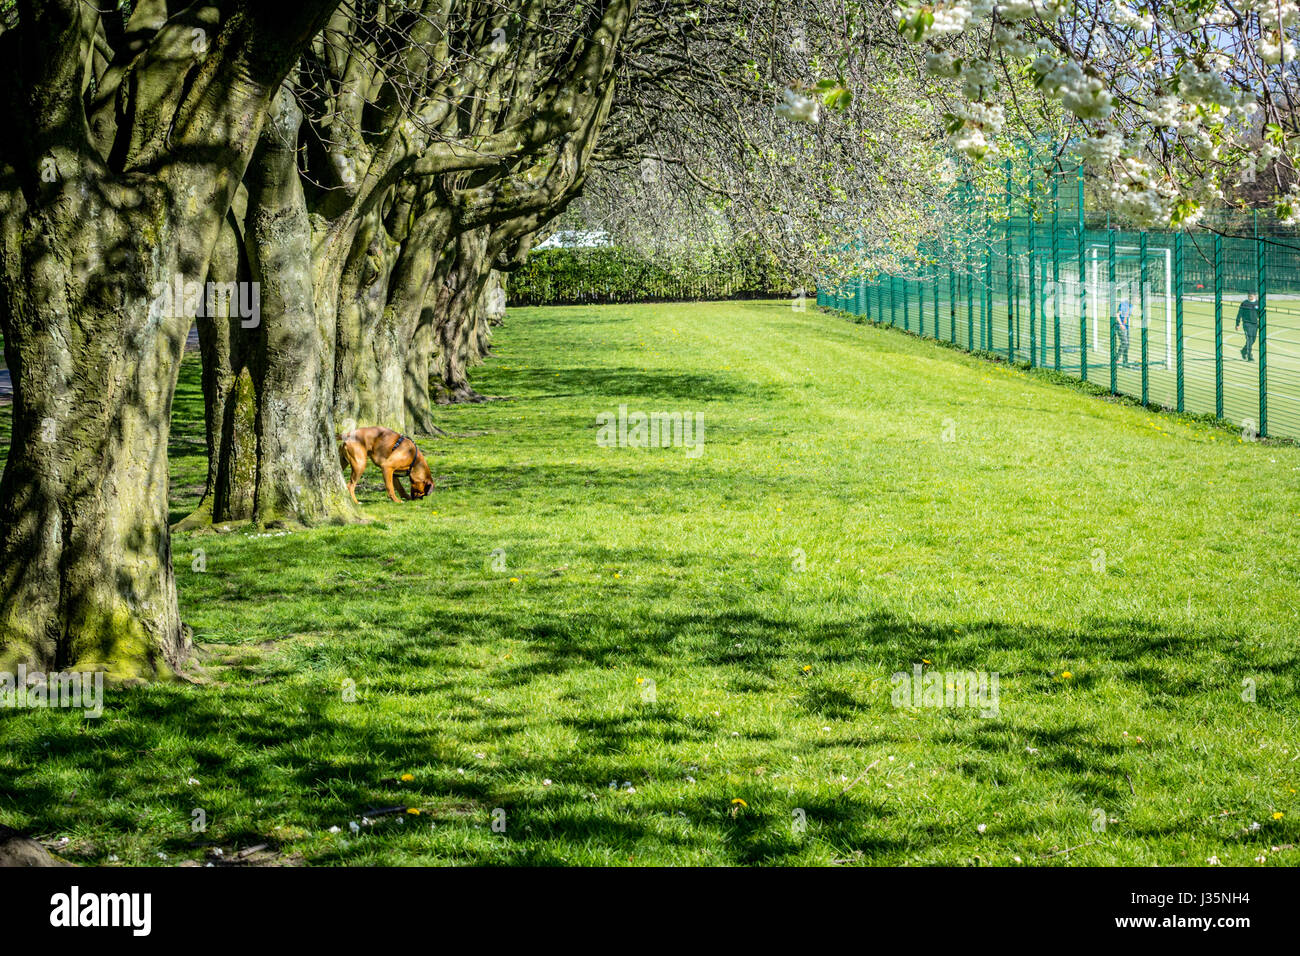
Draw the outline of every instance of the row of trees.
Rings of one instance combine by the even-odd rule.
[[[494,267],[508,269],[524,255],[534,235],[578,190],[611,101],[614,74],[637,7],[636,0],[490,2],[297,0],[291,4],[146,0],[108,8],[86,0],[39,0],[6,8],[0,47],[19,75],[5,88],[0,299],[7,362],[14,380],[13,433],[0,494],[0,662],[62,668],[103,666],[120,676],[147,676],[181,667],[190,643],[178,612],[169,541],[167,447],[170,408],[185,339],[197,315],[201,344],[210,466],[203,504],[187,526],[242,520],[287,526],[359,520],[341,479],[335,435],[353,422],[429,432],[431,402],[473,400],[465,366],[487,346],[485,294]],[[252,289],[260,293],[258,322],[231,304],[227,291]]]
[[[772,113],[773,94],[809,67],[809,44],[788,32],[789,13],[736,2],[692,3],[676,0],[300,0],[285,5],[238,0],[143,0],[107,5],[88,0],[0,2],[0,50],[17,75],[0,95],[9,133],[0,144],[0,323],[14,388],[12,440],[0,490],[0,667],[25,662],[46,669],[105,668],[119,677],[152,676],[182,668],[190,646],[178,609],[168,526],[168,432],[172,399],[187,333],[197,318],[202,356],[209,466],[205,495],[186,529],[240,521],[289,527],[361,520],[339,473],[335,436],[355,424],[379,424],[418,434],[430,434],[435,403],[478,400],[466,370],[486,353],[500,303],[499,278],[520,266],[533,243],[582,191],[593,172],[612,179],[649,161],[707,206],[710,220],[737,222],[759,210],[791,240],[816,205],[813,187],[835,163],[811,162],[818,140]],[[243,309],[256,283],[257,316]],[[761,168],[768,177],[739,185]]]

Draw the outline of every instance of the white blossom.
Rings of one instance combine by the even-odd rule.
[[[945,50],[926,54],[926,71],[933,75],[948,78],[955,78],[961,71],[961,60],[957,59],[951,51]]]
[[[1151,31],[1155,22],[1149,14],[1142,13],[1122,3],[1116,3],[1110,9],[1108,19],[1119,26],[1143,32]]]
[[[775,111],[778,116],[794,122],[818,123],[820,118],[820,101],[815,98],[798,93],[792,89],[786,88],[783,94],[783,99],[776,104]]]
[[[1144,111],[1145,118],[1156,127],[1177,129],[1179,125],[1179,115],[1181,108],[1181,103],[1177,96],[1167,95],[1156,98],[1152,105]]]
[[[975,100],[984,99],[985,91],[992,88],[996,83],[996,73],[992,64],[983,60],[973,60],[965,63],[961,73],[961,81],[963,93],[968,99]]]
[[[1084,138],[1080,145],[1081,158],[1089,165],[1096,167],[1104,167],[1118,159],[1121,154],[1124,144],[1123,137],[1116,131],[1107,131],[1095,136],[1091,136]]]

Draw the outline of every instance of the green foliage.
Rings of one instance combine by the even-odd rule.
[[[547,249],[531,254],[523,268],[511,276],[507,287],[511,306],[764,298],[789,296],[803,282],[770,254],[753,247],[683,249],[670,255],[651,256],[623,247]]]

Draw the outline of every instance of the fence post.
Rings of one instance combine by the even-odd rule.
[[[991,231],[986,203],[986,217],[983,243],[985,284],[984,285],[984,313],[982,331],[985,344],[985,350],[991,353],[993,348],[992,343],[993,301],[992,278],[993,253]]]
[[[957,272],[952,259],[948,259],[948,321],[949,337],[953,334],[952,330],[957,328]]]
[[[966,267],[966,286],[967,324],[967,349],[970,350],[972,345],[974,305],[973,306],[974,277],[971,239],[968,234],[967,240],[965,261]],[[952,340],[956,342],[955,328],[952,332]]]
[[[1148,405],[1149,363],[1149,339],[1148,335],[1149,315],[1148,272],[1147,250],[1148,246],[1148,233],[1144,229],[1140,234],[1140,300],[1142,313],[1141,332],[1141,399],[1144,406]]]
[[[1268,438],[1267,371],[1266,334],[1267,262],[1266,253],[1267,243],[1260,240],[1258,232],[1258,210],[1255,210],[1255,235],[1256,259],[1258,315],[1258,345],[1259,437]]]
[[[896,280],[892,273],[889,277],[890,320],[891,327],[896,327]]]
[[[968,349],[972,351],[986,349],[987,328],[989,320],[989,312],[988,301],[989,293],[988,284],[989,252],[987,242],[983,242],[981,246],[983,262],[980,268],[981,284],[979,309],[978,346],[975,339],[968,344]]]
[[[1039,254],[1039,281],[1038,304],[1040,319],[1040,365],[1045,367],[1048,363],[1048,353],[1049,337],[1047,320],[1048,316],[1047,305],[1047,288],[1050,256]]]
[[[1175,323],[1176,351],[1175,355],[1176,367],[1176,391],[1177,411],[1181,413],[1184,409],[1184,394],[1183,287],[1184,257],[1183,231],[1175,232],[1174,267]]]
[[[1006,184],[1005,182],[1006,196],[1005,205],[1007,216],[1005,223],[1006,283],[1007,308],[1008,312],[1008,328],[1007,359],[1009,363],[1014,363],[1014,318],[1012,284],[1013,258],[1011,226],[1012,192],[1011,161],[1009,157],[1005,162]]]
[[[936,268],[932,278],[932,290],[933,296],[932,300],[935,329],[935,337],[937,340],[940,336],[939,283],[939,276],[937,268],[937,256],[936,258]]]
[[[1223,282],[1223,259],[1222,236],[1216,232],[1213,241],[1214,296],[1215,372],[1216,417],[1220,419],[1224,417],[1223,359],[1223,327],[1222,304]]]
[[[1088,378],[1087,279],[1085,259],[1086,243],[1086,225],[1084,204],[1085,200],[1085,177],[1083,164],[1080,160],[1077,173],[1078,209],[1077,215],[1078,223],[1077,245],[1080,313],[1080,366],[1081,380],[1086,382]]]
[[[1052,180],[1051,198],[1052,202],[1052,232],[1051,247],[1052,269],[1052,292],[1054,368],[1058,373],[1061,368],[1060,333],[1060,297],[1059,208],[1059,176],[1054,169]]]
[[[1037,265],[1035,258],[1035,245],[1037,204],[1034,198],[1034,183],[1032,170],[1029,170],[1026,203],[1027,255],[1028,269],[1029,325],[1029,344],[1030,366],[1035,368],[1038,364],[1038,322]]]
[[[925,280],[923,275],[918,280],[917,286],[918,292],[918,322],[921,336],[924,337],[925,333]]]
[[[1116,276],[1115,233],[1114,229],[1108,228],[1108,266],[1110,345],[1109,357],[1110,373],[1110,390],[1113,395],[1118,394],[1117,387],[1116,353],[1115,349],[1116,331]]]

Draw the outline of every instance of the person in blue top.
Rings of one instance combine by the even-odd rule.
[[[1113,322],[1119,359],[1125,368],[1129,366],[1129,346],[1130,342],[1129,327],[1132,310],[1131,302],[1126,296],[1118,303],[1116,316]]]

